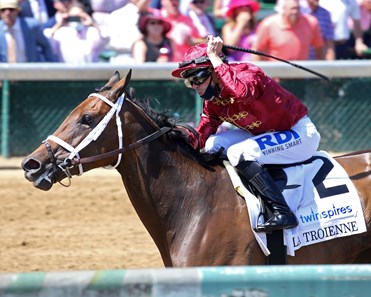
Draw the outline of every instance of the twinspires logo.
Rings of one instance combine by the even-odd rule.
[[[301,144],[302,142],[299,134],[292,130],[286,130],[288,131],[277,132],[260,137],[255,139],[264,155],[268,155],[280,151],[282,151]]]
[[[308,214],[300,214],[299,218],[301,223],[305,224],[307,223],[311,223],[316,221],[327,220],[340,217],[348,216],[353,210],[351,205],[346,206],[336,207],[333,203],[332,208],[332,209],[325,210],[321,212],[315,212],[311,207],[311,212]]]
[[[295,248],[338,237],[346,236],[359,233],[362,228],[359,224],[363,219],[356,215],[357,207],[347,200],[343,199],[337,203],[327,203],[328,201],[321,200],[320,210],[316,210],[316,207],[309,207],[299,210],[297,214],[297,217],[299,221],[299,232],[292,237],[292,243]]]

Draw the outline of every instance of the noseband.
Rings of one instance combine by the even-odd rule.
[[[79,168],[79,177],[84,173],[82,164],[117,156],[118,156],[116,164],[113,166],[108,166],[103,168],[110,169],[114,169],[120,164],[123,152],[133,149],[153,140],[166,133],[174,127],[164,127],[136,142],[123,147],[123,140],[122,123],[119,114],[125,99],[125,94],[121,95],[118,99],[115,104],[100,94],[96,93],[92,93],[88,97],[95,96],[102,100],[106,103],[111,106],[110,110],[94,129],[78,144],[76,148],[67,143],[63,140],[53,135],[49,135],[43,142],[48,153],[53,169],[53,177],[58,169],[58,168],[62,170],[68,179],[68,184],[64,184],[59,181],[60,184],[66,187],[70,187],[72,175],[71,176],[70,170],[77,164]],[[118,136],[119,148],[113,151],[102,154],[81,159],[79,153],[84,148],[93,141],[97,139],[105,129],[115,113],[116,115],[117,134]],[[57,164],[57,160],[48,141],[51,140],[58,144],[68,151],[71,153],[63,162],[64,163]]]

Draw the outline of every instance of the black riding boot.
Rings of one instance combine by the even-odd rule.
[[[258,225],[256,229],[259,232],[267,232],[282,229],[289,229],[297,226],[298,222],[295,216],[289,208],[281,192],[268,172],[261,167],[261,165],[256,162],[250,161],[244,161],[239,163],[236,167],[238,170],[246,179],[261,195],[261,199],[273,209],[273,216],[263,224]]]

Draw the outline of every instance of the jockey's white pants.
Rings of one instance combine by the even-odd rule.
[[[224,153],[234,167],[241,161],[256,161],[261,164],[289,164],[304,161],[312,157],[319,147],[320,139],[320,135],[315,126],[308,116],[305,116],[295,125],[289,130],[277,132],[270,132],[254,136],[250,133],[241,129],[235,129],[211,135],[206,142],[204,151],[211,153],[217,152],[222,147],[224,147]]]

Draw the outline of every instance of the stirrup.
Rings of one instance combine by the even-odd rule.
[[[257,218],[256,223],[256,227],[252,229],[256,232],[267,232],[262,224],[259,224],[259,220],[262,215],[264,218],[264,212],[261,210]]]
[[[255,229],[254,227],[254,231],[259,232],[263,232],[268,233],[279,230],[282,230],[294,228],[298,226],[298,222],[296,221],[295,223],[293,222],[290,224],[283,225],[285,224],[277,225],[265,225],[269,220],[263,224],[257,225]]]
[[[261,225],[257,225],[254,229],[255,232],[262,233],[262,232],[266,233],[270,233],[274,231],[288,229],[287,227],[282,227],[282,225],[277,225],[278,228],[268,228],[267,230],[267,226],[263,225],[265,224],[259,224]]]

